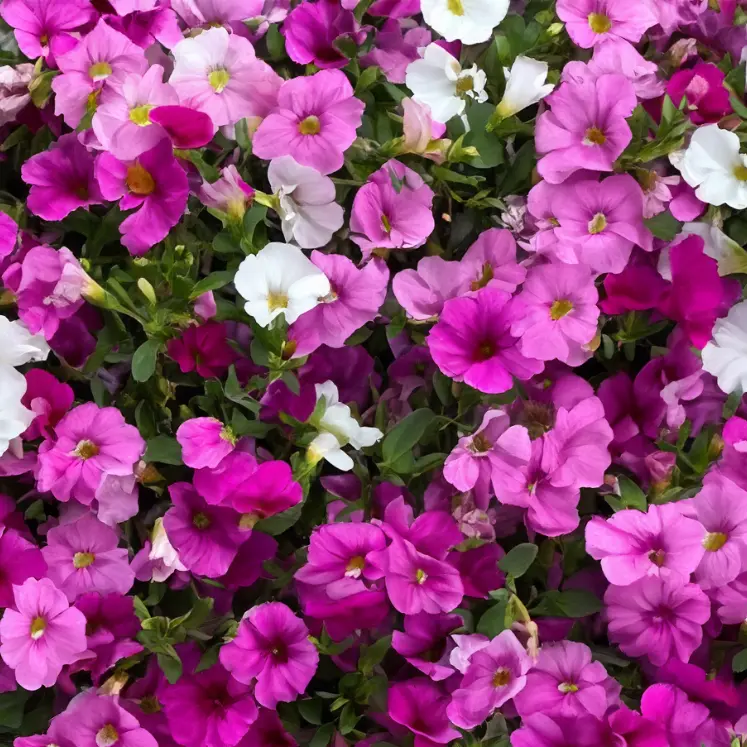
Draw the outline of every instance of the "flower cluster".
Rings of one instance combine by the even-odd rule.
[[[0,0],[0,627],[0,734],[19,747],[747,747],[747,162],[747,0]]]

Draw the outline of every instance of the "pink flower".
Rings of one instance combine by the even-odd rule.
[[[405,727],[415,735],[413,747],[432,747],[439,745],[445,745],[460,737],[460,733],[450,725],[446,712],[448,697],[440,686],[425,677],[418,677],[390,685],[388,695],[388,715],[391,720]]]
[[[0,261],[11,255],[16,248],[18,236],[18,225],[11,217],[4,213],[0,213]]]
[[[536,713],[523,720],[521,728],[511,734],[511,747],[597,747],[605,742],[607,736],[604,732],[602,722],[591,716],[586,716],[581,718],[557,716],[552,718],[542,713]],[[665,747],[662,743],[656,747]]]
[[[186,173],[173,154],[172,145],[168,139],[164,139],[133,161],[125,162],[119,160],[109,153],[103,153],[96,159],[96,175],[106,200],[119,200],[119,206],[123,211],[139,208],[121,223],[122,243],[133,255],[144,254],[153,246],[167,237],[168,233],[179,221],[185,210],[189,190]]]
[[[604,289],[607,297],[600,302],[599,306],[604,313],[612,315],[622,314],[631,311],[652,309],[657,307],[668,286],[655,267],[643,261],[637,264],[634,257],[619,274],[607,274],[604,280]]]
[[[591,650],[586,644],[564,641],[556,644],[543,645],[536,663],[528,673],[525,688],[515,696],[515,705],[523,719],[539,711],[551,717],[558,716],[578,717],[590,714],[602,719],[609,708],[619,704],[620,685],[609,676],[603,664],[597,661],[592,662]]]
[[[0,535],[0,609],[13,606],[14,595],[13,587],[22,585],[29,578],[39,579],[47,575],[47,567],[42,554],[38,547],[13,529],[4,529]]]
[[[567,81],[546,99],[552,109],[538,116],[536,128],[536,152],[542,156],[537,166],[539,172],[548,182],[556,184],[561,182],[580,169],[601,172],[612,171],[614,163],[633,138],[626,120],[638,103],[633,85],[623,75],[603,75],[595,80],[589,79],[583,82]]]
[[[54,427],[70,409],[74,400],[74,392],[70,386],[57,380],[53,375],[42,369],[32,369],[25,374],[27,387],[21,403],[37,415],[35,419],[24,433],[23,438],[27,440],[34,440],[38,438],[54,438]]]
[[[227,456],[234,451],[236,444],[236,439],[228,428],[215,418],[204,417],[193,418],[182,423],[177,430],[176,437],[182,449],[182,457],[185,464],[195,469],[207,468],[215,468]]]
[[[435,225],[432,210],[434,194],[418,174],[396,160],[391,160],[370,176],[368,182],[358,190],[353,203],[350,225],[353,240],[361,249],[365,259],[369,257],[373,249],[378,247],[400,249],[410,249],[422,246],[432,232]]]
[[[447,709],[447,713],[451,722],[463,729],[472,729],[478,726],[490,716],[494,711],[523,690],[527,682],[527,675],[532,663],[529,655],[511,630],[504,630],[485,647],[473,653],[470,658],[467,670]]]
[[[264,5],[264,0],[171,0],[171,6],[189,28],[207,27],[221,25],[232,27],[233,23],[260,16]]]
[[[133,474],[135,465],[145,452],[145,445],[136,428],[126,423],[120,411],[114,408],[99,408],[95,403],[89,402],[72,409],[55,427],[56,440],[44,440],[39,449],[37,480],[38,489],[43,492],[49,491],[60,501],[76,500],[85,505],[90,505],[106,476],[125,477]]]
[[[587,265],[598,273],[618,273],[623,271],[630,257],[634,244],[648,251],[652,250],[653,237],[643,223],[643,196],[639,185],[629,174],[608,177],[600,182],[583,180],[569,187],[567,198],[556,202],[556,218],[560,225],[556,230],[557,239],[572,248],[579,262]]]
[[[517,253],[516,242],[510,231],[505,229],[492,228],[482,232],[476,241],[469,248],[462,259],[461,264],[470,290],[475,292],[485,287],[513,293],[526,277],[526,269],[517,262]]]
[[[458,615],[432,615],[422,613],[404,617],[404,632],[394,631],[392,639],[392,647],[412,665],[435,681],[441,681],[448,678],[454,673],[454,669],[449,663],[449,657],[454,644],[450,642],[449,634],[463,626],[463,619]]]
[[[305,2],[295,8],[287,17],[283,25],[287,54],[295,62],[303,65],[314,63],[319,69],[342,68],[350,61],[338,48],[339,41],[348,41],[360,46],[366,39],[366,32],[362,30],[353,13],[340,7],[339,0],[318,0],[314,2]]]
[[[454,298],[446,303],[438,322],[430,331],[427,341],[430,352],[442,373],[458,381],[463,381],[478,390],[490,394],[506,392],[513,387],[513,376],[523,381],[543,370],[543,362],[525,357],[519,350],[519,341],[509,333],[512,320],[509,303],[510,295],[503,291],[486,288],[473,297]]]
[[[419,260],[416,269],[405,269],[396,274],[393,279],[393,292],[397,300],[412,318],[419,320],[426,320],[439,315],[447,301],[464,293],[467,289],[465,268],[460,262],[444,260],[440,257],[427,256]]]
[[[152,109],[149,114],[150,122],[160,127],[170,139],[175,149],[189,149],[200,148],[210,143],[216,132],[217,127],[208,115],[190,106],[170,105],[159,105]]]
[[[741,625],[747,618],[747,570],[732,581],[711,592],[717,604],[717,613],[719,618],[724,624],[735,625]]]
[[[702,525],[696,521],[684,517],[679,507],[673,504],[649,506],[647,513],[632,509],[619,511],[607,520],[594,515],[586,528],[586,551],[594,558],[601,561],[602,569],[610,583],[624,586],[647,576],[675,576],[685,583],[701,561],[705,551],[702,544],[704,533]]]
[[[278,95],[277,109],[265,118],[255,134],[252,145],[254,155],[266,160],[290,154],[299,164],[314,168],[323,174],[335,172],[343,166],[344,152],[355,141],[357,128],[361,125],[364,106],[363,102],[355,98],[352,87],[344,73],[334,70],[325,70],[308,77],[298,77],[285,82],[282,86]]]
[[[703,62],[699,59],[693,68],[676,71],[668,82],[666,91],[676,107],[685,99],[685,109],[691,121],[697,125],[717,122],[732,112],[729,92],[724,85],[725,75],[715,64]]]
[[[625,587],[610,586],[604,596],[610,640],[618,645],[627,656],[647,656],[654,665],[663,665],[671,656],[687,661],[701,642],[703,633],[702,628],[710,617],[710,603],[702,590],[695,584],[682,584],[681,578],[675,576],[663,577],[647,576]]]
[[[208,29],[195,37],[184,39],[174,47],[175,66],[169,82],[178,93],[182,103],[207,114],[217,126],[232,125],[246,117],[265,117],[275,106],[282,79],[264,62],[256,58],[254,49],[250,42],[237,34],[230,34],[222,27]]]
[[[627,0],[558,0],[557,13],[560,19],[566,24],[566,28],[574,43],[583,48],[589,48],[611,38],[622,38],[634,43],[638,42],[647,29],[656,24],[658,19],[646,3],[639,3],[631,8]]]
[[[56,588],[53,582],[46,578],[39,580],[29,578],[22,585],[14,587],[14,608],[6,609],[0,622],[0,655],[5,663],[14,670],[17,682],[26,690],[37,690],[42,687],[53,687],[64,666],[73,663],[86,649],[86,619],[80,611],[70,607],[64,594]]]
[[[511,334],[519,338],[521,352],[528,357],[540,360],[558,360],[569,363],[583,355],[583,346],[588,345],[596,335],[599,310],[597,306],[598,294],[588,267],[581,265],[550,264],[535,267],[531,270],[520,294],[513,300],[512,311],[514,318],[511,327]]]
[[[168,488],[173,506],[166,513],[163,524],[169,540],[178,554],[179,559],[192,573],[210,578],[216,578],[226,573],[246,535],[239,527],[239,515],[232,509],[208,504],[190,484],[182,482],[173,484]]]
[[[231,165],[221,169],[221,178],[212,183],[203,182],[200,189],[200,199],[208,207],[225,215],[225,220],[229,222],[241,222],[248,208],[252,203],[256,191],[243,180],[235,166]]]
[[[61,137],[47,150],[34,156],[24,163],[21,170],[23,180],[31,186],[27,204],[30,211],[45,220],[56,221],[61,220],[75,210],[103,202],[103,197],[94,174],[94,159],[86,147],[79,142],[77,133],[70,133]]]
[[[41,551],[49,568],[48,575],[58,588],[65,593],[71,603],[84,594],[91,592],[126,594],[133,586],[135,574],[128,564],[128,549],[118,548],[119,540],[118,532],[102,523],[90,513],[86,513],[77,520],[61,524],[49,531],[47,537],[48,545]]]
[[[129,73],[142,75],[148,67],[143,51],[126,37],[100,19],[94,29],[83,37],[74,49],[56,58],[61,74],[52,81],[52,88],[55,93],[55,113],[63,117],[68,126],[76,128],[87,112],[92,113],[95,109],[102,91],[111,87],[120,88]]]
[[[276,711],[263,708],[260,708],[258,718],[251,726],[240,747],[298,747],[298,743],[285,729]]]
[[[226,328],[223,323],[215,322],[210,322],[197,326],[191,326],[182,331],[179,337],[170,340],[167,344],[167,352],[170,357],[177,362],[182,373],[188,373],[194,371],[202,378],[221,378],[226,375],[229,366],[237,361],[237,353],[228,345]]]
[[[418,49],[426,47],[432,42],[432,35],[429,29],[417,26],[413,28],[409,27],[404,23],[396,21],[394,16],[388,16],[384,24],[376,33],[373,49],[358,59],[362,67],[379,66],[390,83],[405,84],[407,65],[421,58]],[[414,0],[419,5],[420,0]],[[371,15],[372,8],[368,10]]]
[[[641,714],[648,720],[658,725],[665,732],[668,745],[676,744],[691,747],[704,744],[715,744],[708,739],[698,738],[706,736],[703,732],[709,725],[709,709],[703,704],[690,701],[686,693],[674,685],[666,684],[654,684],[644,692],[641,701]]]
[[[355,331],[378,316],[379,310],[385,300],[389,281],[389,271],[384,261],[375,258],[359,270],[348,257],[313,251],[310,260],[329,278],[331,289],[329,296],[323,298],[315,308],[303,314],[292,326],[292,333],[298,341],[296,355],[306,355],[323,344],[333,348],[341,348]]]
[[[255,697],[260,704],[268,708],[275,708],[278,702],[291,702],[304,693],[318,666],[319,656],[314,645],[309,639],[309,630],[286,605],[274,601],[254,607],[246,613],[240,625],[236,638],[220,650],[220,661],[240,683],[250,684],[255,680]]]

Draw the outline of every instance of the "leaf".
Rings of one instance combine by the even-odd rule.
[[[621,493],[620,499],[623,505],[627,508],[637,509],[645,513],[648,507],[647,497],[636,483],[624,476],[619,476],[618,481]]]
[[[657,238],[667,241],[672,241],[681,231],[683,223],[675,219],[669,211],[665,211],[653,217],[644,220],[644,222],[653,235]]]
[[[502,141],[493,133],[487,131],[487,126],[495,109],[494,105],[486,102],[485,103],[473,105],[468,112],[468,120],[470,124],[470,131],[465,138],[465,145],[475,147],[479,153],[479,159],[475,159],[472,163],[478,168],[493,168],[503,163],[504,159]]]
[[[147,447],[144,458],[145,462],[155,462],[177,466],[183,465],[181,447],[177,440],[173,437],[165,435],[159,435],[147,441]]]
[[[297,701],[298,710],[302,717],[308,722],[314,725],[320,726],[321,724],[322,712],[323,704],[321,700],[315,698],[309,699]]]
[[[224,287],[234,280],[235,273],[230,271],[219,271],[212,273],[195,284],[190,295],[190,300],[195,300],[204,293]]]
[[[31,694],[25,690],[20,688],[11,692],[0,694],[0,724],[3,728],[10,729],[18,729],[23,722],[24,706]]]
[[[736,655],[732,661],[732,668],[735,673],[739,673],[747,671],[747,647],[740,652],[740,653]]]
[[[382,661],[391,647],[392,635],[381,638],[371,645],[364,647],[358,661],[358,668],[364,675],[369,676],[373,673],[374,668]]]
[[[332,737],[335,728],[334,724],[325,724],[319,728],[314,736],[309,743],[309,747],[328,747],[330,741]]]
[[[422,437],[427,428],[431,424],[435,417],[434,413],[427,409],[420,409],[413,412],[405,418],[386,435],[382,444],[382,452],[385,463],[390,465],[394,463],[404,455],[409,453]]]
[[[353,731],[360,717],[356,714],[354,705],[349,702],[344,707],[342,710],[339,721],[339,730],[342,735],[346,735]]]
[[[477,625],[476,632],[482,634],[492,639],[506,629],[506,614],[509,596],[508,591],[502,588],[491,595],[496,599],[496,603],[487,610],[481,617]]]
[[[303,506],[302,502],[285,511],[268,518],[262,520],[257,523],[256,529],[274,536],[278,535],[290,528],[298,521],[301,515]]]
[[[243,230],[244,238],[250,242],[253,240],[254,234],[258,225],[263,222],[267,214],[267,207],[256,203],[246,212],[243,221]]]
[[[516,578],[523,576],[531,566],[537,556],[539,549],[537,545],[529,543],[524,543],[515,547],[506,554],[498,563],[500,569]]]
[[[158,663],[170,684],[176,683],[180,678],[182,674],[182,664],[177,654],[175,657],[166,654],[158,653],[157,656]]]
[[[132,375],[134,380],[138,382],[144,382],[150,379],[153,375],[156,368],[157,356],[161,346],[161,342],[154,339],[149,339],[139,347],[135,352],[132,361]]]
[[[598,613],[602,608],[602,603],[593,593],[581,590],[569,590],[567,591],[548,591],[541,595],[537,604],[531,611],[532,616],[550,616],[555,617],[578,618],[586,617]]]

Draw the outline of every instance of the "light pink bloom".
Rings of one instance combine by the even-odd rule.
[[[34,77],[34,66],[29,63],[22,63],[16,66],[5,65],[0,67],[0,125],[4,125],[15,121],[20,112],[31,102],[31,98],[28,87]]]
[[[444,260],[439,256],[420,258],[416,269],[405,269],[395,275],[392,284],[395,298],[413,319],[425,320],[439,315],[447,301],[466,292],[468,286],[465,268],[461,262]]]
[[[235,22],[239,22],[260,16],[264,5],[264,0],[171,0],[171,6],[189,28],[207,28],[218,25],[231,26]]]
[[[557,14],[566,25],[566,29],[574,43],[583,48],[589,48],[608,39],[620,38],[635,43],[639,41],[648,28],[655,25],[658,19],[646,1],[631,6],[628,0],[557,0]]]
[[[253,201],[255,190],[244,181],[234,165],[229,165],[221,170],[221,178],[212,183],[204,181],[200,188],[200,198],[205,206],[217,212],[219,216],[228,223],[240,223],[243,219],[246,211]]]
[[[228,428],[215,418],[203,417],[189,419],[180,425],[176,433],[177,440],[182,448],[182,457],[185,464],[195,469],[207,468],[215,468],[227,456],[234,451],[236,444],[236,439]]]
[[[14,596],[13,587],[22,585],[28,578],[43,578],[47,573],[47,567],[41,552],[36,545],[16,530],[4,527],[0,532],[0,608],[12,607]]]
[[[513,293],[526,277],[526,269],[517,262],[517,251],[516,242],[511,232],[506,229],[492,228],[482,232],[467,251],[461,261],[462,268],[470,291],[476,292],[483,288],[495,289]]]

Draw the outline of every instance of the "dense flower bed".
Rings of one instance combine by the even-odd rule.
[[[475,747],[738,747],[747,744],[747,327],[747,215],[746,2],[728,0],[4,0],[0,2],[0,540],[0,742],[18,747]]]

